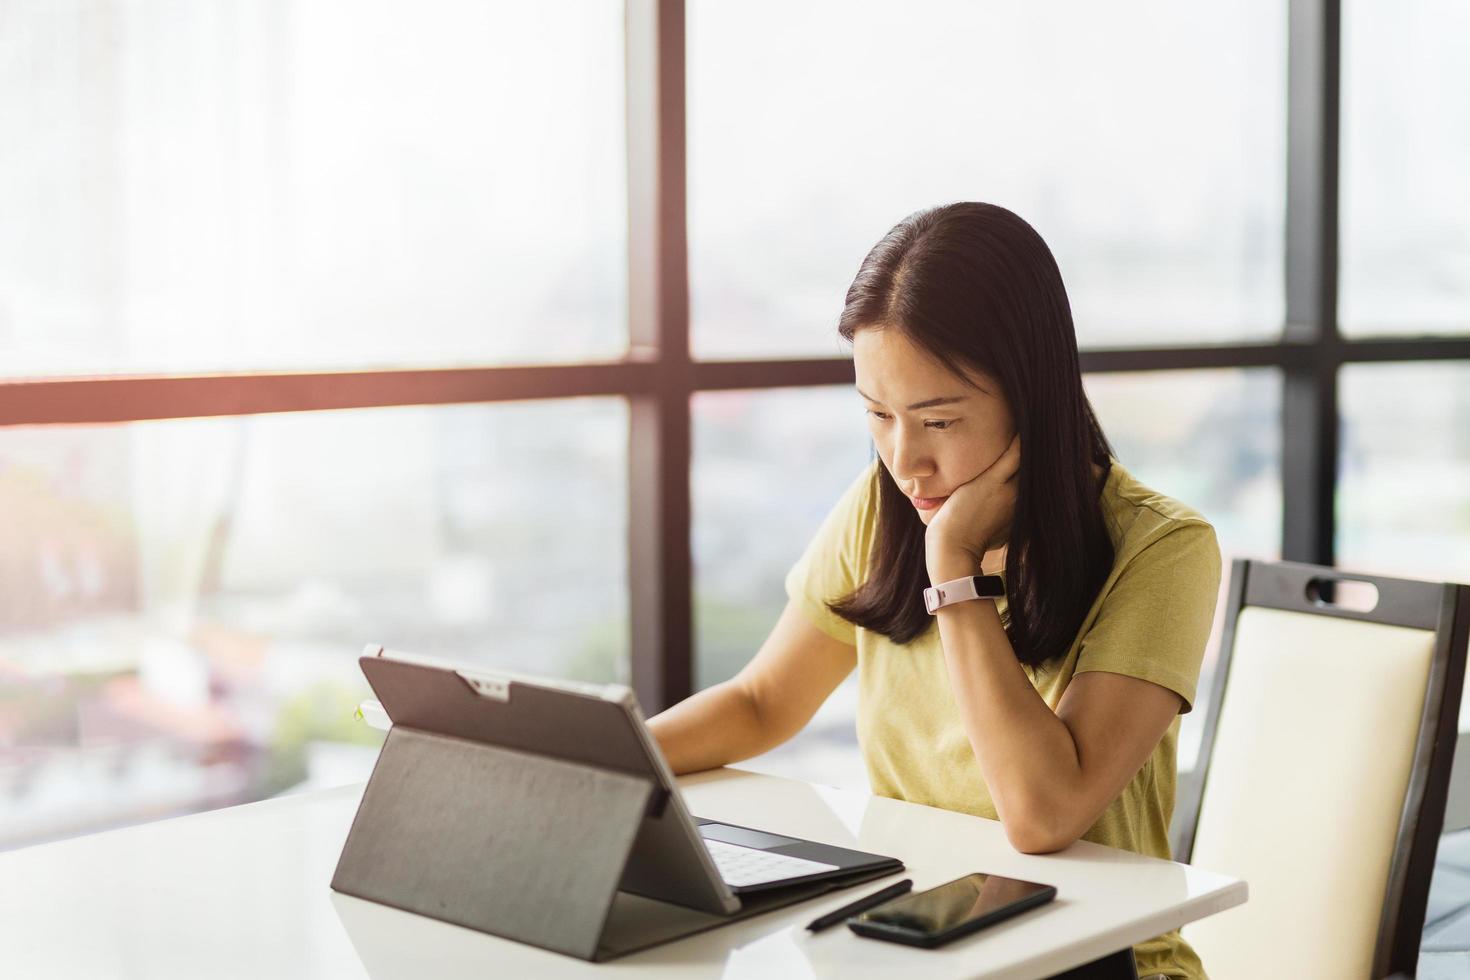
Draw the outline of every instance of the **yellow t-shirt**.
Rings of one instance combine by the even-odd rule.
[[[787,593],[822,631],[857,648],[859,678],[858,737],[873,791],[879,795],[999,819],[951,694],[936,621],[907,645],[897,645],[881,634],[859,628],[830,611],[823,602],[848,594],[865,579],[876,527],[877,479],[885,478],[876,461],[845,491],[785,580]],[[1036,670],[1025,668],[1039,694],[1054,711],[1073,675],[1084,671],[1104,671],[1142,678],[1177,692],[1184,700],[1180,714],[1192,709],[1202,657],[1212,622],[1222,565],[1214,530],[1197,512],[1140,484],[1114,460],[1101,494],[1104,522],[1115,549],[1114,565],[1065,656]],[[1153,856],[1169,859],[1168,827],[1175,804],[1177,716],[1144,766],[1082,839]],[[1206,976],[1195,953],[1175,931],[1135,947],[1138,973],[1193,978]]]

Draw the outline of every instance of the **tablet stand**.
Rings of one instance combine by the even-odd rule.
[[[741,911],[723,917],[617,891],[641,821],[655,799],[651,780],[611,770],[398,725],[389,732],[347,838],[331,886],[339,892],[587,960],[609,959],[886,874],[892,870],[778,889],[743,901]]]

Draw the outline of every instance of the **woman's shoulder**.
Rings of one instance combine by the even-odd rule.
[[[877,523],[879,499],[879,461],[875,459],[860,470],[830,507],[816,535],[817,539],[826,542],[826,550],[831,553],[841,553],[854,570],[864,568],[874,540]]]
[[[1215,547],[1214,527],[1199,511],[1142,483],[1114,459],[1104,485],[1101,501],[1108,530],[1112,539],[1117,563],[1121,564],[1167,536],[1175,546]]]
[[[849,513],[856,520],[876,513],[879,493],[878,483],[880,462],[875,458],[859,471],[839,497],[833,508]]]

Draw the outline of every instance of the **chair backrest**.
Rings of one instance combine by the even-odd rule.
[[[1192,793],[1183,793],[1176,819],[1176,859],[1246,879],[1251,894],[1245,905],[1189,925],[1183,931],[1213,978],[1380,976],[1415,969],[1455,743],[1470,623],[1470,587],[1354,574],[1310,565],[1237,560],[1233,565],[1228,607]],[[1365,612],[1332,602],[1346,590],[1344,583],[1370,583],[1379,591],[1377,604]]]

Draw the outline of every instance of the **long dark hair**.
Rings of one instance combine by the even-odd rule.
[[[1038,666],[1066,652],[1113,563],[1114,551],[1103,522],[1096,463],[1106,472],[1113,452],[1084,393],[1070,306],[1057,263],[1039,234],[1015,213],[995,205],[965,202],[920,211],[902,220],[868,253],[847,293],[838,329],[848,343],[861,328],[895,329],[960,375],[965,367],[995,378],[1010,407],[1022,443],[1016,502],[1007,547],[1007,633],[1019,661]],[[921,591],[927,584],[923,521],[881,461],[876,468],[878,518],[868,577],[854,592],[827,603],[842,618],[903,645],[924,632],[933,620],[923,607]]]

